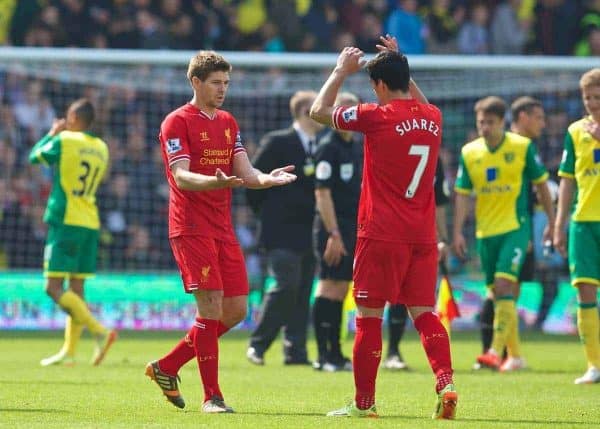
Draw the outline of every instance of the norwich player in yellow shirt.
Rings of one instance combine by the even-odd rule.
[[[564,257],[568,254],[571,277],[571,284],[577,288],[578,296],[577,324],[580,338],[584,348],[588,368],[584,375],[574,380],[575,384],[600,383],[600,349],[599,338],[600,332],[597,302],[597,289],[600,283],[600,67],[584,73],[579,81],[584,106],[588,116],[571,124],[565,136],[563,157],[559,170],[560,181],[557,218],[554,228],[554,245]],[[565,229],[570,214],[568,253]],[[573,196],[576,195],[574,209],[571,214]]]
[[[64,119],[56,120],[48,134],[35,144],[29,156],[30,164],[40,163],[53,166],[54,179],[43,220],[48,224],[48,232],[44,254],[44,275],[47,279],[46,292],[67,314],[64,345],[59,353],[41,361],[42,367],[59,363],[74,364],[75,349],[83,328],[87,327],[96,340],[96,347],[91,361],[95,365],[100,364],[109,348],[116,338],[116,331],[110,331],[94,318],[83,298],[84,279],[95,273],[99,225],[98,210],[96,204],[96,192],[108,166],[109,155],[107,146],[104,141],[88,132],[94,118],[94,108],[87,99],[79,99],[71,104]],[[65,278],[69,279],[67,291],[62,288]]]
[[[548,174],[541,162],[530,139],[505,130],[504,117],[508,106],[500,97],[487,97],[478,101],[475,106],[476,122],[479,138],[462,147],[459,169],[455,186],[456,196],[453,246],[458,256],[464,258],[467,250],[466,241],[462,231],[469,209],[471,194],[475,196],[475,211],[477,246],[487,285],[492,293],[495,301],[494,331],[491,348],[476,359],[481,365],[500,369],[501,360],[499,355],[506,345],[510,359],[520,358],[518,334],[518,317],[515,302],[519,276],[530,238],[531,217],[528,212],[529,182],[534,184],[551,225],[555,221],[551,198],[546,182]],[[544,239],[550,239],[552,230],[548,227],[544,233]]]

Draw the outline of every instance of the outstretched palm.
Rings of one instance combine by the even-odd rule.
[[[279,186],[288,184],[296,180],[297,176],[290,173],[296,168],[292,165],[288,165],[283,167],[277,168],[271,171],[269,175],[270,177],[270,184],[273,186]]]

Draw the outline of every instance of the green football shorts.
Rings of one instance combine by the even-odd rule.
[[[505,278],[517,282],[525,257],[530,238],[530,224],[524,224],[518,229],[506,233],[480,239],[477,242],[477,247],[485,277],[486,286],[493,287],[495,277]]]
[[[64,277],[83,278],[88,277],[94,274],[96,270],[96,261],[99,235],[99,231],[87,228],[65,225],[56,225],[50,224],[49,226],[44,255],[44,277]]]
[[[575,286],[578,283],[588,283],[600,286],[600,222],[579,222],[571,221],[569,228],[568,258],[571,277],[571,284]]]

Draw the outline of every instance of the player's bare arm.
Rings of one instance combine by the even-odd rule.
[[[233,171],[236,177],[240,177],[245,187],[252,189],[263,189],[275,186],[280,186],[288,184],[296,180],[297,176],[291,173],[296,168],[292,165],[289,165],[275,169],[267,174],[253,167],[248,158],[246,152],[241,152],[234,155],[233,166]]]
[[[380,36],[381,44],[376,44],[376,49],[381,52],[382,51],[386,51],[399,52],[398,42],[396,38],[388,34],[385,36]],[[411,78],[409,82],[409,92],[412,97],[421,103],[428,104],[428,100],[418,86],[415,81]]]
[[[567,242],[565,229],[569,216],[570,209],[574,193],[575,185],[575,180],[567,177],[562,177],[560,182],[557,209],[556,219],[554,223],[553,244],[555,247],[563,257],[567,257]]]
[[[189,171],[189,160],[181,160],[172,164],[171,169],[174,179],[179,189],[193,191],[205,191],[226,188],[235,188],[243,185],[243,180],[236,176],[227,176],[221,169],[217,168],[214,176],[211,176]]]
[[[315,190],[316,207],[319,212],[321,218],[329,235],[323,256],[324,261],[331,266],[337,266],[341,261],[343,256],[347,255],[347,251],[343,242],[342,237],[338,228],[337,218],[335,208],[331,194],[330,188],[319,188]]]
[[[535,185],[536,189],[537,196],[548,218],[548,222],[544,230],[543,235],[543,242],[545,242],[552,239],[553,230],[553,226],[555,223],[555,213],[551,195],[548,187],[547,180],[543,182]]]
[[[365,65],[364,54],[360,49],[353,47],[345,47],[338,57],[336,66],[322,87],[310,110],[310,117],[314,120],[322,124],[333,126],[332,116],[334,109],[334,105],[338,92],[346,77],[360,70]]]
[[[448,234],[446,222],[447,217],[446,214],[446,205],[436,205],[436,230],[437,234],[438,242],[439,261],[446,261],[447,259],[449,250],[448,245]]]
[[[463,231],[463,226],[468,214],[470,205],[470,196],[458,193],[457,192],[455,203],[455,205],[453,239],[453,248],[457,256],[463,259],[466,258],[467,246]]]

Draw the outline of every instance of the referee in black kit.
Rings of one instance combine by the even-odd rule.
[[[264,135],[252,164],[263,171],[271,171],[275,166],[293,164],[298,179],[283,189],[247,190],[247,199],[253,210],[260,217],[260,245],[265,251],[269,271],[277,284],[266,293],[258,323],[250,338],[246,356],[252,364],[265,365],[264,355],[282,329],[284,336],[284,365],[310,365],[307,354],[306,346],[310,307],[310,298],[315,272],[315,260],[312,249],[311,231],[315,208],[314,185],[316,136],[324,127],[309,117],[310,107],[318,94],[313,91],[303,90],[295,93],[290,99],[290,112],[293,119],[292,125],[284,129],[272,131]]]
[[[356,241],[357,215],[362,175],[363,145],[358,141],[359,135],[349,131],[332,130],[321,139],[315,158],[316,165],[315,184],[316,210],[313,232],[313,241],[320,271],[313,309],[313,322],[318,349],[318,359],[312,364],[315,369],[330,372],[352,369],[351,361],[342,354],[340,344],[340,333],[343,305],[353,273],[354,250]],[[338,95],[336,105],[350,106],[358,104],[359,100],[355,95],[346,92]]]

